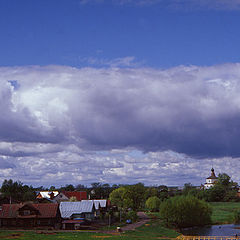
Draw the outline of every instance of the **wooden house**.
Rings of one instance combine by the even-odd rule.
[[[58,209],[58,204],[35,204],[28,203],[24,204],[3,204],[0,208],[0,227],[19,227],[23,228],[44,227],[42,226],[56,228],[60,226],[61,220],[60,215]]]
[[[62,228],[65,229],[77,229],[80,225],[85,223],[86,221],[90,222],[94,220],[96,218],[97,212],[96,207],[95,209],[95,204],[91,200],[89,201],[67,202],[61,202],[59,206],[60,211],[62,219]]]
[[[63,201],[68,201],[72,198],[76,200],[77,201],[86,200],[87,198],[87,192],[85,191],[62,191],[52,199],[54,200],[52,201],[59,203]]]

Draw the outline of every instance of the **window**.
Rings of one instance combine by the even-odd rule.
[[[24,216],[30,215],[30,210],[24,210],[23,213]]]

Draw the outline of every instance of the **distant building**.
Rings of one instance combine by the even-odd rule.
[[[62,219],[62,227],[64,230],[67,229],[79,229],[84,222],[87,221],[91,221],[95,219],[97,212],[94,202],[90,200],[81,200],[83,201],[71,202],[60,202],[59,208]]]
[[[237,194],[237,198],[238,196],[240,199],[240,188],[238,188]]]
[[[204,185],[204,189],[209,189],[215,185],[218,179],[215,174],[213,167],[211,170],[211,175],[207,178],[206,179],[206,183]]]
[[[40,204],[23,203],[25,204],[3,204],[0,208],[0,227],[19,227],[23,228],[44,227],[48,227],[59,228],[61,225],[61,221],[60,214],[58,208],[58,204],[51,203],[49,204],[46,203]]]
[[[57,191],[40,191],[37,195],[36,199],[37,198],[39,200],[45,199],[51,201],[55,198],[53,197],[55,197],[60,193]]]
[[[58,194],[58,195],[53,198],[54,202],[61,203],[59,202],[66,201],[70,201],[71,198],[74,198],[75,200],[76,201],[87,200],[87,192],[85,191],[63,191]]]

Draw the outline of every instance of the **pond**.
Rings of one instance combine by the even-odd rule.
[[[236,236],[236,233],[240,238],[240,225],[230,224],[225,224],[223,225],[216,225],[200,227],[186,228],[181,230],[182,234],[192,236]]]

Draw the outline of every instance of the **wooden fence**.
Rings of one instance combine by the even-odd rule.
[[[181,235],[177,237],[177,240],[240,240],[240,236],[213,236],[189,236]]]

